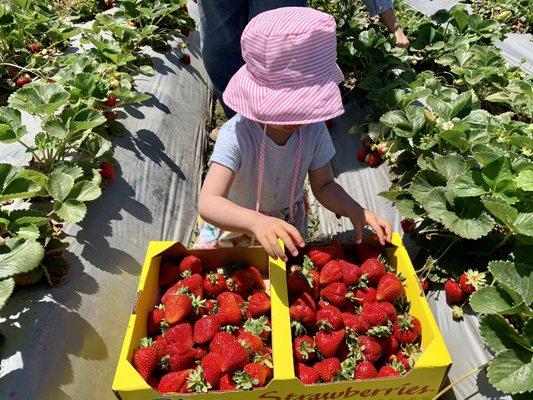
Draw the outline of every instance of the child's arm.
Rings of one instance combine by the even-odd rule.
[[[204,220],[224,230],[245,233],[249,235],[253,234],[268,254],[274,258],[278,257],[285,261],[288,259],[278,243],[278,238],[283,240],[288,249],[295,257],[298,253],[295,244],[302,247],[306,244],[296,228],[282,220],[264,215],[236,204],[226,198],[229,192],[235,173],[229,168],[217,163],[213,162],[206,177],[200,193],[199,204],[199,213]]]
[[[342,187],[335,182],[331,165],[328,161],[326,165],[315,170],[309,171],[309,175],[312,192],[319,202],[331,211],[335,213],[349,218],[354,226],[356,242],[360,244],[362,237],[362,230],[364,225],[368,225],[374,230],[378,237],[381,244],[384,245],[386,241],[390,242],[391,238],[391,225],[377,214],[365,209],[349,196]]]

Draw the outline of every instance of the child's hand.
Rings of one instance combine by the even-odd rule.
[[[383,219],[377,214],[371,211],[362,208],[358,209],[349,217],[354,227],[355,233],[356,243],[360,243],[362,240],[362,230],[365,225],[369,225],[377,235],[380,243],[383,246],[387,242],[391,241],[392,230],[389,222]]]
[[[285,262],[287,261],[287,257],[285,253],[279,245],[278,238],[282,240],[289,251],[295,257],[298,253],[296,246],[304,247],[305,243],[298,230],[290,224],[280,219],[263,215],[261,215],[253,225],[251,230],[261,245],[270,256],[275,259],[279,258]]]

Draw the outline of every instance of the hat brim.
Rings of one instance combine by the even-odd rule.
[[[296,125],[314,123],[329,120],[344,113],[341,95],[338,85],[344,78],[340,69],[337,65],[330,75],[322,80],[290,87],[270,86],[261,84],[252,77],[245,64],[230,80],[223,94],[224,103],[236,112],[247,118],[261,123],[281,125]]]

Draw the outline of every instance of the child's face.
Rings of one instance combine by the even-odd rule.
[[[271,125],[272,128],[276,130],[284,132],[289,133],[293,132],[306,125]]]

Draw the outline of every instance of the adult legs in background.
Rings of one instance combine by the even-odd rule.
[[[199,0],[200,30],[202,45],[202,54],[205,67],[214,87],[215,93],[221,103],[227,118],[232,117],[235,113],[222,102],[222,94],[231,78],[244,63],[241,53],[240,38],[243,30],[249,19],[262,12],[280,7],[293,6],[307,6],[307,0]]]

